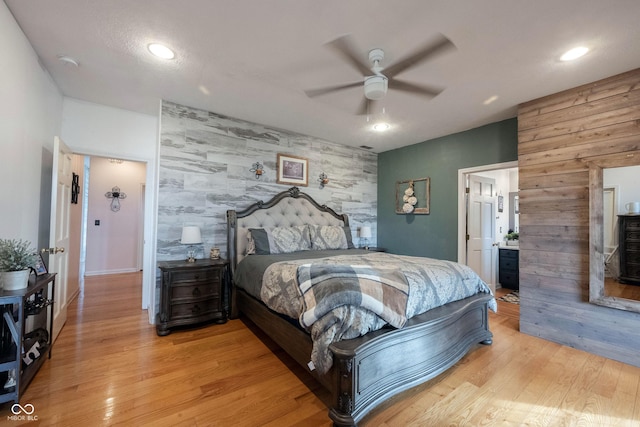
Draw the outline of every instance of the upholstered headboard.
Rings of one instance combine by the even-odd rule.
[[[328,225],[349,226],[347,215],[337,213],[325,205],[319,205],[310,195],[300,192],[297,187],[293,187],[288,190],[280,193],[267,202],[260,201],[241,211],[227,210],[227,231],[228,255],[233,273],[238,263],[246,254],[248,242],[247,235],[249,228],[261,228],[286,227],[309,224],[316,225]]]

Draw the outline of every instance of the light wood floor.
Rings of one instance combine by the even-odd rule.
[[[21,404],[33,404],[38,421],[8,421],[10,403],[0,407],[0,425],[81,426],[121,425],[126,426],[329,426],[326,404],[328,395],[284,354],[275,346],[240,320],[158,337],[140,307],[140,274],[87,278],[84,291],[70,306],[68,321],[53,348],[52,359],[45,363],[26,392]],[[640,424],[640,369],[519,333],[517,311],[500,302],[499,314],[490,314],[490,326],[494,334],[493,346],[478,346],[451,369],[429,383],[404,393],[367,417],[362,424],[366,426],[523,426],[636,426]]]

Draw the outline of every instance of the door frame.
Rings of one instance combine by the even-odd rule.
[[[508,169],[518,167],[518,160],[514,161],[478,166],[458,170],[458,235],[457,239],[458,243],[458,254],[457,261],[462,264],[467,265],[466,258],[466,234],[467,218],[466,189],[466,183],[465,176],[471,174],[481,172],[491,171],[503,169]]]
[[[92,150],[75,150],[71,148],[72,153],[75,155],[93,157],[103,157],[107,158],[114,157],[127,161],[132,161],[146,164],[145,189],[144,199],[145,201],[142,250],[143,257],[142,264],[142,289],[141,310],[147,310],[150,325],[155,323],[156,309],[156,298],[155,294],[156,286],[156,238],[155,240],[157,219],[156,216],[156,209],[150,209],[149,206],[155,206],[157,194],[158,183],[156,174],[158,157],[153,162],[148,159],[108,152],[100,152]]]

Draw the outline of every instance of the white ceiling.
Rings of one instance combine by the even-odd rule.
[[[64,95],[124,109],[158,115],[159,98],[225,115],[309,135],[352,146],[369,145],[378,153],[515,116],[517,104],[640,67],[640,1],[636,0],[320,0],[4,0]],[[364,95],[360,87],[311,99],[303,90],[358,81],[362,76],[324,44],[349,33],[366,61],[369,49],[382,48],[386,55],[383,65],[390,65],[430,40],[442,32],[458,49],[433,58],[397,76],[405,81],[446,87],[441,94],[430,100],[390,89],[383,103],[394,128],[384,133],[373,133],[363,116],[354,115]],[[162,42],[176,51],[177,58],[168,62],[151,56],[145,47],[152,42]],[[579,44],[591,48],[589,55],[570,63],[558,61],[561,53]],[[58,54],[73,56],[81,64],[77,68],[58,61]],[[488,106],[482,103],[492,95],[499,98]]]

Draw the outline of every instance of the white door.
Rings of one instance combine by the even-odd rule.
[[[495,292],[497,250],[495,233],[496,205],[495,179],[470,174],[469,181],[469,191],[467,217],[467,263]]]
[[[52,340],[55,340],[66,321],[67,315],[67,301],[69,253],[69,234],[72,174],[72,152],[59,138],[55,137],[54,144],[51,202],[50,233],[49,250],[49,272],[57,273],[55,284],[53,330]]]

